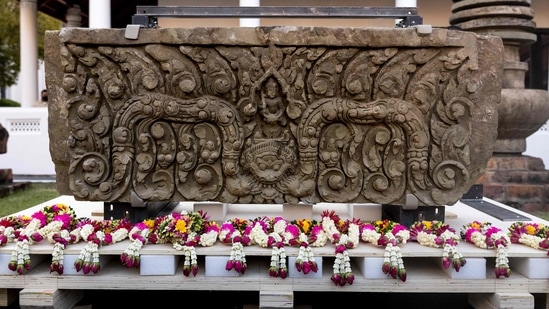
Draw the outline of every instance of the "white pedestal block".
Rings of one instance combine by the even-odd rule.
[[[11,254],[0,254],[0,275],[6,275],[6,274],[10,275],[17,274],[17,272],[15,271],[11,271],[8,267],[8,265],[11,260]],[[44,261],[46,255],[32,255],[31,253],[30,257],[31,261],[31,270]],[[24,274],[29,271],[24,270],[23,274]]]
[[[244,274],[237,273],[234,268],[229,271],[226,270],[226,264],[230,256],[205,256],[205,266],[204,268],[206,277],[232,277],[245,276],[249,273],[251,274],[255,274],[263,272],[268,276],[268,269],[269,265],[270,257],[255,257],[253,256],[247,257],[247,269]]]
[[[366,257],[364,258],[356,258],[354,259],[358,267],[364,278],[375,279],[381,279],[386,278],[389,276],[383,273],[382,268],[384,259],[383,257],[379,258],[375,257]]]
[[[323,276],[323,261],[321,257],[315,257],[315,260],[317,264],[318,268],[317,272],[312,272],[311,270],[308,274],[304,274],[302,271],[298,271],[295,266],[295,263],[297,259],[297,257],[289,257],[288,260],[288,276],[291,278],[310,278],[315,279],[322,278]]]
[[[146,276],[147,275],[175,275],[181,256],[177,255],[140,255],[140,275]]]
[[[289,221],[295,220],[306,219],[311,219],[313,216],[313,205],[311,204],[288,203],[284,203],[282,208],[283,212],[282,217]]]
[[[75,261],[77,260],[79,255],[77,254],[65,254],[63,260],[63,267],[64,265],[63,275],[93,275],[96,274],[90,271],[88,274],[83,273],[82,268],[78,273],[74,265]],[[110,260],[113,257],[110,255],[100,255],[99,259],[100,269],[98,273],[102,272],[101,271],[106,265]]]
[[[226,264],[229,258],[228,256],[205,256],[205,277],[237,277],[241,275],[233,269],[229,271],[226,270]]]
[[[365,222],[368,221],[374,221],[382,219],[382,209],[381,205],[377,204],[349,204],[348,209],[349,217],[354,218],[360,219]]]
[[[460,268],[459,272],[455,271],[452,265],[446,270],[442,265],[442,260],[438,257],[439,264],[441,268],[446,272],[451,279],[486,279],[486,258],[466,258],[466,264]]]
[[[198,202],[193,204],[193,211],[201,210],[206,213],[210,220],[218,222],[224,222],[227,211],[227,205],[222,203],[208,202]]]
[[[509,264],[512,271],[516,270],[518,272],[531,279],[549,279],[549,258],[509,258]]]

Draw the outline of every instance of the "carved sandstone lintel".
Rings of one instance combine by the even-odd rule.
[[[58,188],[62,194],[74,195],[77,200],[129,202],[132,191],[145,201],[217,201],[231,203],[278,203],[317,202],[403,204],[408,193],[414,195],[421,205],[450,205],[455,203],[482,174],[491,155],[497,132],[497,105],[500,101],[503,47],[500,38],[438,28],[428,35],[418,35],[414,29],[257,27],[238,28],[142,29],[137,40],[125,40],[123,29],[66,29],[46,33],[46,76],[51,102],[49,106],[50,149],[56,168]]]

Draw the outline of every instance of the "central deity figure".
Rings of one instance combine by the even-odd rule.
[[[294,140],[287,127],[288,121],[286,114],[286,100],[281,90],[281,86],[276,78],[272,76],[262,82],[258,95],[259,99],[254,132],[246,143],[248,147],[244,150],[242,163],[246,171],[250,173],[259,187],[260,197],[267,200],[280,201],[285,200],[279,192],[287,192],[286,186],[287,176],[293,172],[297,164],[297,157]]]

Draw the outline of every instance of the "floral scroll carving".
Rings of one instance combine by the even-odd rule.
[[[229,203],[277,203],[318,202],[403,204],[406,194],[414,194],[422,205],[454,204],[479,176],[489,156],[495,133],[491,132],[497,122],[494,105],[498,100],[497,93],[483,83],[498,83],[497,73],[490,75],[492,80],[484,78],[477,50],[464,46],[343,46],[315,44],[290,46],[272,41],[262,45],[137,43],[118,46],[114,40],[111,44],[59,43],[56,95],[57,108],[66,112],[65,119],[58,119],[67,127],[68,187],[77,200],[128,201],[131,191],[146,201],[219,201]]]

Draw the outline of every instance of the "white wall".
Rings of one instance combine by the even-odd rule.
[[[526,140],[527,145],[526,150],[523,154],[543,159],[544,163],[546,169],[549,169],[549,127],[547,123],[546,123],[536,132],[530,136]]]
[[[23,108],[15,107],[11,108],[3,107],[0,110],[0,122],[4,128],[8,130],[9,135],[7,149],[7,153],[0,154],[0,169],[11,168],[14,175],[55,175],[55,168],[49,150],[48,121],[47,107]]]

